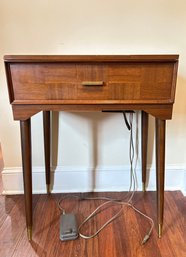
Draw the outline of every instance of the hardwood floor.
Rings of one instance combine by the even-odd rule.
[[[34,195],[33,199],[34,215],[33,241],[30,244],[27,240],[23,196],[0,196],[0,256],[5,257],[33,257],[37,256],[42,257],[115,257],[186,257],[186,198],[178,191],[174,192],[165,192],[165,219],[163,235],[162,239],[158,239],[155,227],[150,239],[145,245],[141,246],[141,242],[149,227],[149,223],[146,220],[129,208],[125,208],[122,215],[116,220],[104,229],[97,237],[87,240],[80,238],[74,241],[62,242],[59,239],[59,221],[60,213],[56,204],[62,195],[61,194],[49,195]],[[79,201],[75,199],[66,199],[63,203],[64,208],[69,212],[73,212],[77,214],[78,222],[81,222],[85,216],[89,214],[102,201],[86,201],[88,200]],[[144,211],[156,221],[156,197],[155,192],[149,192],[145,193],[139,192],[135,194],[134,200],[135,206]],[[115,206],[112,208],[107,208],[88,224],[87,228],[85,232],[90,233],[94,231],[118,210],[119,206]],[[94,196],[100,195],[123,198],[126,193],[94,193]]]

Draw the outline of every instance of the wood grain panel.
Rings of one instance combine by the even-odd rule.
[[[13,84],[13,95],[15,96],[15,100],[83,100],[135,100],[137,104],[139,100],[163,100],[169,102],[171,101],[172,79],[173,77],[174,63],[161,63],[158,65],[151,63],[129,64],[125,63],[89,64],[85,63],[81,64],[67,63],[55,63],[49,64],[45,63],[41,64],[36,63],[32,64],[26,63],[28,64],[17,63],[19,64],[11,64],[10,66]],[[82,81],[103,81],[103,86],[83,86]]]

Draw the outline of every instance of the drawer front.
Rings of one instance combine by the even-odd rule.
[[[174,68],[174,63],[159,63],[158,65],[155,63],[89,63],[91,64],[83,63],[36,63],[32,64],[28,63],[24,64],[20,63],[12,63],[10,66],[13,84],[13,94],[15,100],[82,100],[120,100],[118,101],[133,100],[137,102],[140,100],[155,101],[159,100],[170,101],[172,93],[172,83]],[[93,85],[96,81],[100,85]],[[84,85],[86,81],[88,85]]]

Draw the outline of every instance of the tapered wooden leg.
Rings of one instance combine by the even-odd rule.
[[[23,174],[24,186],[25,206],[26,216],[26,220],[28,239],[31,240],[32,238],[32,167],[31,148],[31,128],[30,119],[24,121],[20,121],[21,135],[21,140],[22,156]]]
[[[147,152],[148,134],[148,113],[142,111],[141,116],[141,150],[142,168],[142,188],[145,193],[146,187],[146,182],[147,164]]]
[[[49,195],[50,191],[50,111],[43,111],[43,119],[44,137],[44,144],[45,162],[45,166],[46,182],[47,192]]]
[[[157,210],[158,230],[158,237],[161,238],[162,234],[163,221],[164,205],[164,184],[165,164],[165,135],[166,121],[164,120],[156,119],[156,174],[157,198]]]

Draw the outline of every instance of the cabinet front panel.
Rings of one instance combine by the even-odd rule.
[[[137,103],[142,100],[154,102],[158,101],[169,102],[171,101],[172,89],[172,84],[174,69],[174,63],[145,63],[41,63],[10,63],[10,69],[12,77],[12,83],[14,99],[18,101],[25,100],[77,100],[110,100],[127,101],[131,100]]]

